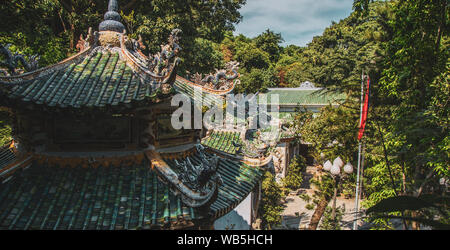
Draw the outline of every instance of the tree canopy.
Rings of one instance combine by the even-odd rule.
[[[182,39],[180,44],[183,49],[182,54],[183,61],[182,69],[202,72],[206,70],[203,61],[209,60],[211,53],[202,58],[198,56],[201,51],[206,40],[217,43],[222,41],[227,31],[232,31],[234,27],[242,18],[238,10],[245,4],[245,0],[208,0],[204,1],[188,0],[154,0],[150,1],[140,0],[119,1],[120,9],[128,34],[135,38],[141,35],[147,47],[146,53],[155,53],[166,40],[172,29],[177,28],[183,30]],[[0,14],[4,20],[0,25],[0,44],[12,43],[11,49],[28,55],[37,54],[41,56],[40,65],[52,64],[62,60],[75,51],[75,45],[81,34],[85,35],[91,26],[95,31],[107,10],[108,1],[100,0],[93,1],[89,0],[11,0],[0,3]],[[208,66],[208,70],[212,70],[215,65],[212,63]]]

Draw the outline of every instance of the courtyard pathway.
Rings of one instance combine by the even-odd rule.
[[[306,207],[308,203],[298,196],[304,194],[308,194],[312,198],[314,191],[310,185],[309,181],[315,173],[315,167],[308,167],[306,171],[305,176],[304,182],[302,188],[292,193],[286,197],[285,205],[284,203],[285,208],[282,214],[282,228],[287,229],[298,230],[307,229],[315,208],[311,210],[307,209]],[[343,219],[341,223],[341,228],[344,230],[351,230],[353,225],[354,199],[346,199],[339,197],[337,199],[336,206],[344,209]],[[329,205],[331,207],[331,201]]]

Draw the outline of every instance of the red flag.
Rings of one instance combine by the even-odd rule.
[[[370,80],[369,76],[367,80],[367,84],[366,93],[364,99],[364,104],[362,112],[361,120],[359,128],[358,140],[361,140],[363,136],[367,120],[367,116],[369,107],[370,81]]]

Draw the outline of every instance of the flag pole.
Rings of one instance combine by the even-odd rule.
[[[358,228],[358,223],[359,203],[359,185],[361,162],[361,156],[362,140],[359,140],[358,158],[357,175],[355,194],[355,209],[353,226],[353,230],[357,230]],[[364,72],[362,72],[361,79],[361,97],[360,118],[360,126],[362,121],[362,116],[364,101]]]

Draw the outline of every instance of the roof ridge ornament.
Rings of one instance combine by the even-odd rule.
[[[167,76],[174,67],[177,66],[180,60],[178,57],[179,52],[183,49],[179,45],[180,35],[183,31],[180,29],[173,29],[170,34],[170,35],[166,44],[160,46],[162,50],[154,55],[149,54],[148,59],[147,65],[148,69],[153,73],[158,76]]]
[[[124,33],[126,29],[124,25],[120,22],[121,18],[120,14],[118,12],[118,5],[117,0],[110,0],[108,6],[108,10],[105,14],[104,17],[104,21],[100,23],[99,27],[99,31],[112,31],[120,33]]]
[[[0,43],[0,55],[4,56],[5,60],[0,61],[0,67],[6,67],[6,70],[0,68],[0,76],[8,76],[13,75],[11,76],[17,75],[24,72],[20,72],[17,68],[20,62],[25,69],[25,72],[30,72],[38,69],[38,62],[41,56],[35,55],[29,56],[29,60],[27,61],[24,55],[20,54],[17,52],[13,54],[10,49],[11,43],[4,46]]]
[[[314,89],[316,88],[314,84],[308,81],[306,81],[302,83],[299,87],[299,89]]]
[[[239,62],[235,61],[230,61],[225,64],[225,69],[220,70],[216,69],[216,74],[210,73],[203,77],[203,74],[196,73],[190,76],[190,80],[198,85],[211,89],[218,90],[225,90],[231,88],[234,84],[233,80],[236,80],[238,84],[241,83],[236,79],[240,76],[238,72],[239,68]]]
[[[99,38],[99,34],[96,30],[94,33],[91,27],[89,27],[88,32],[88,33],[84,39],[83,34],[80,34],[80,37],[76,47],[79,51],[82,51],[90,47],[95,47],[98,42]]]

